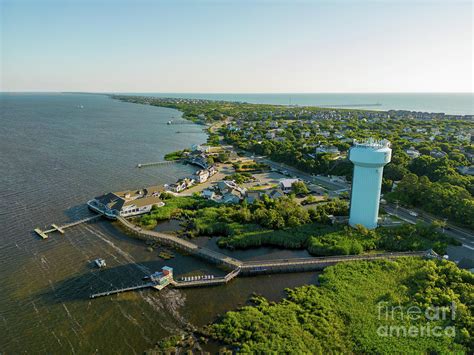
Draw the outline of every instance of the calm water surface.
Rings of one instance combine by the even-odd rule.
[[[31,232],[36,227],[44,228],[51,223],[60,224],[90,215],[84,204],[89,198],[105,192],[172,182],[193,172],[193,167],[176,164],[158,168],[136,169],[136,163],[162,160],[165,153],[205,141],[206,137],[200,126],[188,125],[185,134],[176,134],[176,127],[165,125],[169,119],[179,120],[181,114],[174,110],[119,102],[102,95],[42,94],[0,94],[0,236],[0,353],[100,353],[104,354],[141,353],[161,338],[185,328],[189,323],[195,326],[207,324],[225,311],[243,304],[254,291],[275,300],[284,296],[284,288],[316,282],[316,273],[308,273],[240,278],[224,287],[179,290],[167,289],[160,292],[148,290],[92,300],[88,298],[91,293],[140,283],[143,276],[165,265],[174,266],[176,274],[211,273],[218,275],[224,272],[193,257],[177,255],[166,263],[158,257],[158,251],[149,252],[144,243],[127,236],[112,224],[104,220],[68,229],[65,235],[54,234],[47,240],[40,239]],[[258,258],[300,256],[306,252],[291,253],[275,249],[262,249],[257,252],[235,252],[241,258]],[[106,258],[108,268],[101,270],[94,269],[89,262],[98,257]],[[198,242],[213,246],[214,240],[203,239]]]

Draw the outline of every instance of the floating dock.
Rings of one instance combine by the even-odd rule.
[[[54,232],[58,232],[62,234],[66,233],[65,232],[65,229],[84,223],[94,220],[102,216],[100,215],[95,215],[93,216],[87,217],[77,221],[71,222],[67,224],[60,226],[59,226],[55,224],[51,224],[51,228],[44,231],[38,228],[34,228],[34,232],[42,238],[44,239],[48,239],[48,234]]]

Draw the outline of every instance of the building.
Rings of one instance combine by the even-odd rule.
[[[386,140],[376,141],[372,138],[362,142],[355,141],[349,152],[349,159],[354,163],[354,169],[351,198],[349,224],[353,226],[360,224],[369,229],[373,229],[377,227],[383,168],[391,159],[391,153],[390,142]]]
[[[295,179],[297,178],[293,179],[281,179],[279,183],[279,186],[281,190],[285,193],[289,193],[292,191],[292,187],[294,183],[299,181],[299,179]]]
[[[115,219],[120,216],[123,217],[129,217],[150,212],[153,206],[161,207],[165,205],[159,197],[164,188],[157,186],[153,186],[144,189],[116,192],[111,192],[93,199],[87,202],[88,208],[111,219]]]
[[[316,148],[315,152],[317,153],[315,154],[328,154],[339,155],[340,153],[339,149],[337,147],[333,146],[326,146],[322,145],[322,146]]]
[[[253,202],[258,201],[261,199],[260,194],[260,192],[256,191],[249,191],[246,196],[245,199],[246,202],[250,204],[255,203]]]
[[[421,155],[420,152],[413,147],[410,147],[410,148],[406,150],[407,155],[412,159],[417,158]]]
[[[199,183],[203,183],[207,181],[210,176],[210,174],[208,170],[206,169],[202,169],[204,170],[199,170],[195,172],[194,177],[195,181]]]
[[[474,165],[472,166],[465,166],[459,167],[457,168],[460,173],[464,175],[467,175],[474,176]]]
[[[442,158],[448,155],[446,154],[448,153],[443,152],[445,151],[437,150],[433,150],[430,152],[430,156],[434,158]]]
[[[150,280],[151,281],[160,285],[166,285],[173,281],[173,268],[167,266],[163,266],[161,272],[156,272],[149,276]]]

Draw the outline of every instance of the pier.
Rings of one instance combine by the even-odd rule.
[[[144,284],[133,286],[123,288],[119,288],[103,292],[93,294],[89,297],[92,299],[100,297],[107,296],[120,293],[137,290],[147,288],[158,286],[154,283],[147,283],[145,284]]]
[[[87,217],[77,221],[71,222],[61,226],[59,226],[55,224],[51,224],[51,228],[44,231],[38,228],[34,228],[34,232],[42,238],[44,239],[48,239],[48,234],[54,232],[58,232],[62,234],[66,233],[65,232],[65,229],[70,228],[77,225],[91,221],[99,218],[102,215],[96,215],[88,217]]]
[[[204,279],[189,281],[175,281],[171,284],[177,288],[196,287],[215,286],[228,283],[230,281],[234,278],[238,276],[241,270],[240,267],[225,275],[227,276],[222,277],[218,277],[211,279]]]
[[[180,160],[173,160],[169,161],[161,161],[155,162],[141,163],[137,164],[136,168],[141,168],[153,166],[168,165],[175,164],[181,162]]]

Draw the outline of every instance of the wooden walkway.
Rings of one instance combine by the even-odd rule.
[[[328,266],[334,265],[341,262],[345,262],[362,260],[366,261],[382,259],[393,259],[401,257],[413,256],[417,256],[421,257],[430,255],[428,251],[417,251],[415,252],[407,252],[385,253],[362,255],[350,255],[326,257],[317,257],[269,260],[257,260],[255,261],[243,262],[241,266],[241,274],[275,273],[298,272],[305,271],[321,270]]]
[[[206,248],[200,247],[193,243],[177,237],[173,235],[143,229],[133,224],[121,216],[116,219],[130,232],[143,237],[146,239],[157,240],[166,245],[177,248],[191,254],[211,262],[227,267],[232,270],[238,268],[242,263],[241,261],[218,252]]]
[[[145,283],[147,284],[142,284],[134,286],[119,288],[103,292],[93,294],[89,297],[92,299],[100,297],[107,296],[114,294],[137,290],[147,288],[154,287],[157,285],[154,283]]]
[[[217,277],[213,279],[206,280],[200,279],[202,280],[186,281],[174,281],[173,286],[177,288],[195,287],[214,286],[228,283],[230,281],[234,278],[238,276],[241,270],[240,271],[240,267],[225,275],[227,276],[221,277]]]
[[[155,162],[141,163],[137,164],[136,168],[141,168],[153,166],[168,165],[179,163],[182,161],[180,160],[174,160],[170,161],[161,161]]]
[[[44,231],[38,228],[34,228],[34,232],[38,234],[41,238],[46,239],[48,238],[48,234],[56,231],[62,234],[66,233],[65,232],[65,229],[84,223],[97,219],[101,217],[101,215],[97,214],[99,215],[95,215],[88,217],[82,219],[77,221],[71,222],[61,226],[57,226],[56,224],[51,224],[51,228]]]

